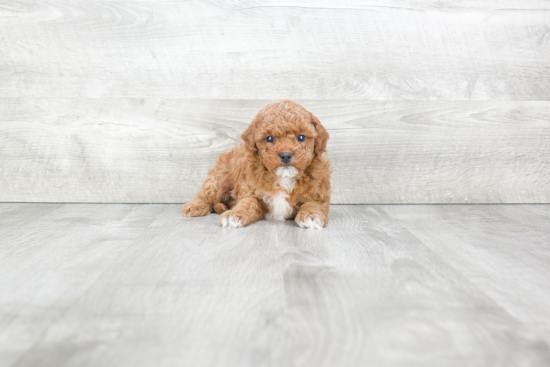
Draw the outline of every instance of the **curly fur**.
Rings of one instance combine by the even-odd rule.
[[[241,137],[243,141],[229,152],[221,154],[216,163],[209,171],[200,191],[192,201],[184,205],[182,211],[183,215],[191,217],[208,215],[212,212],[220,213],[220,225],[227,227],[241,227],[263,218],[278,220],[294,218],[297,224],[303,228],[321,228],[327,226],[331,188],[330,184],[331,164],[321,155],[325,152],[329,135],[319,120],[302,106],[291,100],[284,100],[278,103],[267,105],[258,113]],[[283,152],[293,153],[293,159],[285,166],[278,155]],[[296,139],[299,134],[306,135],[306,140],[302,143]],[[268,135],[275,137],[275,142],[270,143],[265,140]]]

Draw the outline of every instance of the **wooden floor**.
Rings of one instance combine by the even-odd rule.
[[[217,226],[218,215],[195,219],[181,218],[180,205],[96,204],[0,204],[0,366],[196,366],[319,366],[550,366],[550,205],[474,205],[332,206],[329,227],[323,230],[303,230],[290,221],[280,223],[261,221],[243,229],[223,229]]]

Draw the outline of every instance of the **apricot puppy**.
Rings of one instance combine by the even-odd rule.
[[[325,152],[329,134],[316,117],[296,102],[288,100],[265,106],[256,116],[241,137],[243,141],[229,152],[221,154],[216,163],[209,171],[200,191],[193,200],[183,206],[182,214],[189,217],[204,216],[214,211],[220,215],[220,226],[233,228],[242,227],[260,219],[279,220],[294,218],[296,223],[303,228],[322,228],[327,225],[331,190],[330,182],[331,166],[329,161],[321,156]]]

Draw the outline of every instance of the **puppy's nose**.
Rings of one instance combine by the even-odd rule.
[[[283,163],[288,163],[292,160],[293,156],[293,154],[289,152],[282,152],[284,153],[280,153],[279,157]]]

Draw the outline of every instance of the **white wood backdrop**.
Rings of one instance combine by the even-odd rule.
[[[485,203],[550,202],[550,1],[307,1],[303,0],[239,1],[114,1],[0,1],[0,201],[91,202],[183,202],[190,199],[219,153],[230,148],[261,106],[286,97],[298,100],[318,116],[330,131],[329,156],[334,162],[333,203]]]

